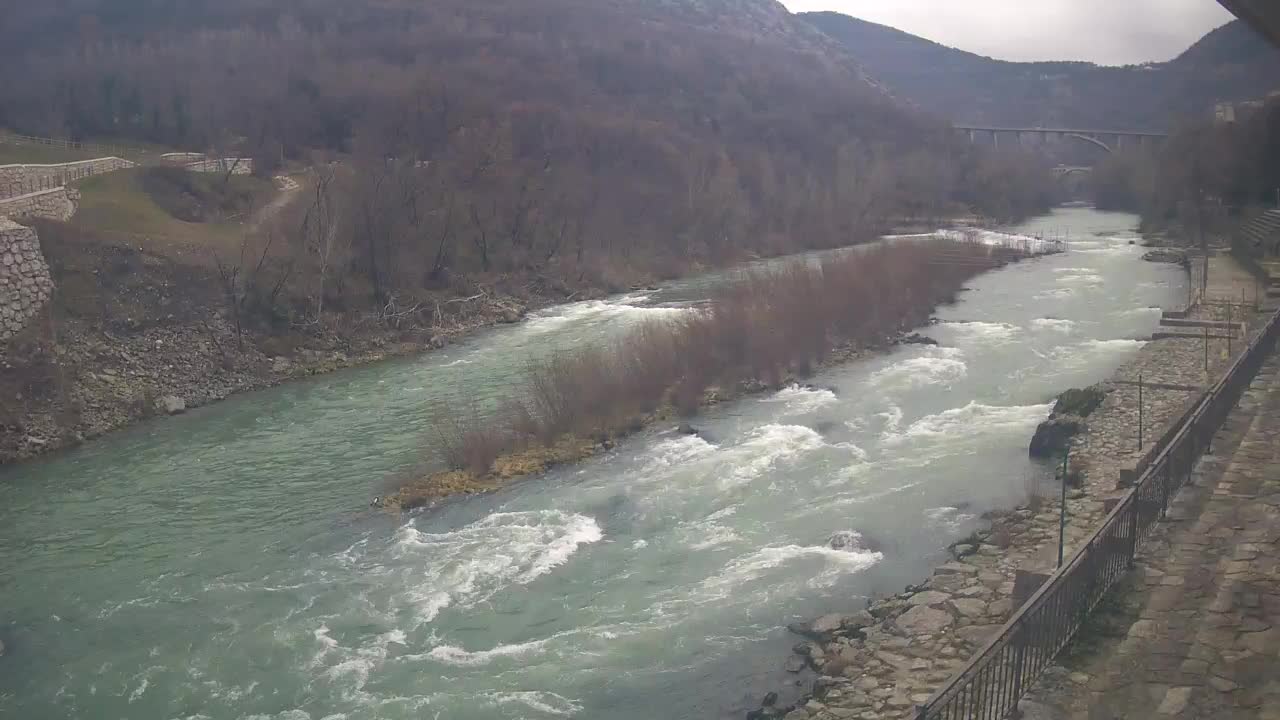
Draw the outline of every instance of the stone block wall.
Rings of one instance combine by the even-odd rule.
[[[0,218],[9,217],[13,218],[34,217],[63,221],[69,220],[75,213],[80,196],[78,190],[63,186],[9,198],[0,199]]]
[[[0,342],[5,342],[25,328],[50,299],[53,289],[53,282],[34,230],[0,217]]]
[[[96,159],[68,163],[48,165],[23,164],[13,165],[0,165],[0,198],[8,198],[56,188],[71,181],[134,166],[133,162],[117,157],[105,157]]]
[[[233,175],[247,175],[253,172],[253,162],[251,158],[222,158],[220,159],[209,159],[188,163],[182,166],[189,171],[196,172],[225,172],[230,168]]]

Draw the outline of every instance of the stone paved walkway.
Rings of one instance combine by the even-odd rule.
[[[1024,703],[1028,717],[1085,720],[1149,718],[1280,720],[1280,358],[1273,354],[1215,441],[1217,455],[1206,456],[1191,484],[1180,493],[1155,538],[1140,555],[1138,596],[1127,599],[1141,609],[1122,640],[1086,662],[1083,672],[1054,672]]]

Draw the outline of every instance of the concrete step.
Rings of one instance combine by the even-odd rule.
[[[1244,330],[1244,324],[1239,322],[1229,322],[1223,321],[1183,318],[1162,318],[1160,322],[1161,326],[1180,328],[1206,328],[1218,330],[1225,330],[1229,329],[1240,330]]]
[[[1203,340],[1207,337],[1202,331],[1198,333],[1193,331],[1186,332],[1166,331],[1158,331],[1153,333],[1151,338],[1153,341],[1173,339]],[[1241,339],[1217,332],[1210,332],[1207,336],[1209,340],[1216,340]]]

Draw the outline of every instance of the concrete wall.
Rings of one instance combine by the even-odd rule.
[[[0,342],[5,342],[25,328],[50,299],[53,289],[53,282],[41,251],[38,238],[35,231],[0,216]]]
[[[225,172],[230,168],[233,175],[247,175],[253,172],[253,162],[251,158],[223,158],[219,159],[207,159],[182,165],[186,170],[194,172]]]
[[[183,164],[205,160],[206,158],[205,153],[193,152],[177,152],[173,153],[165,153],[160,156],[161,160],[168,163]]]
[[[64,221],[69,220],[74,214],[77,208],[80,196],[77,190],[63,186],[9,198],[0,199],[0,218],[9,217],[13,218],[36,217]]]
[[[26,164],[12,165],[0,165],[0,198],[8,198],[54,188],[64,185],[70,181],[134,166],[133,162],[117,157],[107,157],[70,163],[47,165]]]

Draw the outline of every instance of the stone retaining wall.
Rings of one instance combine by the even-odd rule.
[[[0,200],[0,218],[36,217],[64,221],[69,220],[75,213],[80,196],[77,190],[63,186]]]
[[[66,184],[71,181],[134,166],[133,162],[117,157],[106,157],[69,163],[46,165],[28,164],[0,165],[0,198],[9,198],[55,188]]]
[[[183,165],[186,170],[194,172],[226,172],[230,169],[231,173],[235,175],[247,175],[253,172],[253,162],[251,158],[222,158],[220,159],[209,159],[193,162]]]
[[[7,341],[27,326],[32,319],[50,299],[53,288],[53,282],[41,251],[38,238],[34,230],[0,217],[0,342]]]

